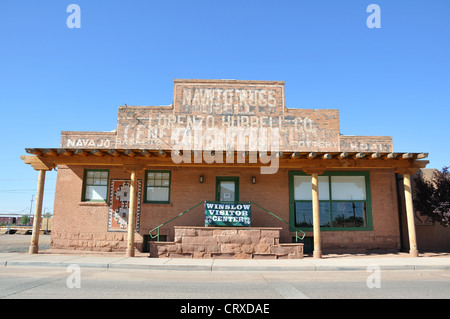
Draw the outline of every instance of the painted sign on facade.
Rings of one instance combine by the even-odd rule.
[[[118,121],[116,146],[124,148],[144,147],[153,148],[172,148],[174,143],[172,136],[173,130],[184,129],[188,135],[194,129],[203,131],[210,130],[239,130],[264,129],[269,130],[276,129],[280,132],[279,151],[300,151],[310,149],[314,149],[318,151],[337,151],[339,147],[339,116],[337,110],[321,110],[284,108],[284,82],[278,81],[199,80],[175,80],[173,104],[169,107],[144,107],[130,106],[120,107]],[[230,145],[236,150],[238,145]]]
[[[237,227],[251,227],[251,206],[250,202],[205,202],[205,226],[214,226]]]
[[[173,149],[180,135],[173,133],[182,130],[184,139],[191,139],[192,150],[208,150],[207,140],[203,139],[201,144],[194,143],[194,129],[201,135],[214,130],[216,135],[224,137],[227,130],[241,136],[252,130],[277,130],[279,134],[279,148],[275,151],[298,152],[312,151],[323,152],[335,152],[346,151],[363,152],[367,151],[392,152],[392,137],[377,137],[347,136],[341,135],[339,125],[339,113],[337,109],[302,109],[285,106],[285,90],[283,81],[204,80],[174,80],[174,91],[172,104],[165,106],[119,106],[116,131],[107,132],[62,132],[61,147],[74,148]],[[216,147],[216,151],[228,151],[227,147],[237,151],[237,142],[227,142],[221,147]]]

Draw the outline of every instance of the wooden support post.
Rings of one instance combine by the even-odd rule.
[[[410,250],[409,252],[411,257],[418,257],[418,252],[416,238],[415,225],[414,218],[413,203],[411,191],[411,181],[410,174],[403,174],[404,189],[405,201],[407,220],[409,240]]]
[[[130,198],[128,218],[128,238],[126,254],[127,257],[135,257],[135,239],[134,232],[135,234],[136,206],[137,199],[136,197],[137,181],[136,176],[136,172],[134,169],[131,173],[130,194]]]
[[[312,177],[312,189],[313,223],[313,227],[314,245],[313,258],[322,258],[321,244],[320,223],[320,219],[319,196],[319,189],[318,174],[313,172]]]
[[[38,247],[39,237],[41,218],[43,198],[43,194],[45,181],[45,175],[46,171],[41,169],[39,172],[37,187],[36,201],[35,206],[35,211],[34,215],[32,235],[29,250],[29,254],[37,254],[39,249]]]

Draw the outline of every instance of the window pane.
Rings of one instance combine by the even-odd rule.
[[[86,180],[86,184],[89,185],[93,185],[94,181],[93,177],[88,177]]]
[[[169,188],[163,187],[148,187],[147,190],[147,201],[169,201]]]
[[[294,176],[294,200],[312,200],[311,183],[311,177],[309,176]]]
[[[312,206],[312,202],[295,202],[295,227],[313,227],[313,219]],[[330,210],[328,202],[320,202],[319,207],[320,223],[321,227],[330,227]]]
[[[222,201],[234,201],[235,199],[235,182],[233,181],[220,181],[220,193],[219,200]]]
[[[103,186],[86,186],[85,199],[88,200],[106,200],[107,196],[107,187]]]
[[[294,176],[294,200],[312,200],[312,185],[311,176]],[[328,176],[319,176],[319,200],[329,200],[329,187]]]
[[[156,201],[159,202],[168,202],[170,194],[170,172],[147,171],[147,187],[146,202]]]
[[[332,202],[333,220],[333,227],[365,227],[366,203],[364,202]]]
[[[331,176],[332,200],[366,200],[365,177],[363,176]]]

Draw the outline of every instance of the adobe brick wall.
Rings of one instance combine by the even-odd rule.
[[[55,197],[54,214],[54,222],[51,237],[51,248],[57,248],[81,250],[104,251],[125,251],[126,248],[127,232],[107,232],[108,214],[108,203],[96,203],[82,202],[82,187],[84,171],[84,167],[60,165],[58,169]],[[114,176],[114,178],[128,178],[129,174],[122,170],[110,169],[110,176]],[[137,242],[142,242],[142,237],[138,234],[136,237]]]
[[[155,227],[204,200],[215,200],[216,176],[239,176],[241,201],[253,201],[289,222],[289,196],[288,169],[281,169],[275,175],[260,175],[259,168],[249,169],[207,167],[203,168],[185,167],[160,167],[156,168],[172,170],[171,181],[171,204],[141,204],[140,229],[136,236],[137,249],[142,249],[143,236]],[[130,175],[124,169],[115,167],[96,167],[66,166],[60,165],[58,171],[55,198],[51,248],[106,251],[125,251],[127,232],[107,232],[108,214],[109,203],[91,203],[81,202],[82,193],[83,173],[85,168],[101,168],[110,169],[110,179],[128,179]],[[394,174],[392,169],[370,171],[370,183],[372,199],[372,213],[373,231],[322,231],[322,248],[323,252],[342,251],[348,252],[371,249],[399,249],[400,245],[396,192]],[[288,226],[260,209],[252,206],[252,227],[281,227],[280,243],[290,243],[295,233],[289,231]],[[202,204],[200,206],[160,229],[162,235],[167,235],[169,240],[174,240],[174,226],[204,226],[204,210]],[[144,172],[139,172],[136,177],[144,182]],[[204,175],[204,183],[199,183],[199,175]],[[251,176],[256,176],[256,184],[251,183]],[[307,232],[307,236],[312,236],[312,232]]]

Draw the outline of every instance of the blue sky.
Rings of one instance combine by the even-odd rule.
[[[65,130],[108,131],[115,129],[118,105],[167,105],[172,103],[173,78],[215,79],[272,80],[285,80],[286,107],[340,109],[340,133],[348,135],[387,135],[393,137],[394,151],[429,152],[430,167],[440,168],[449,165],[450,65],[450,25],[448,21],[450,0],[409,1],[315,0],[302,1],[230,0],[225,1],[115,0],[109,1],[53,0],[1,0],[0,5],[0,97],[1,116],[0,214],[9,211],[29,211],[31,198],[36,189],[37,172],[20,160],[27,147],[59,147],[60,132]],[[81,11],[81,29],[69,29],[66,24],[67,8],[72,3],[79,4]],[[368,29],[366,7],[372,3],[378,4],[381,10],[381,29]],[[55,192],[56,172],[47,173],[44,207],[51,212]]]

